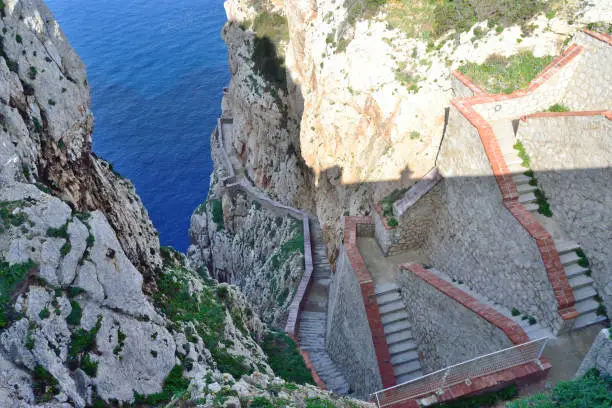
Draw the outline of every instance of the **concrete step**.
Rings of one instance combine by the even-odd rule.
[[[580,317],[576,318],[575,323],[573,328],[574,330],[582,328],[605,321],[606,317],[601,315],[597,315],[596,311],[592,311],[579,316]]]
[[[509,170],[512,174],[520,174],[524,173],[528,169],[524,167],[519,163],[508,164],[507,166]]]
[[[517,186],[517,190],[519,194],[520,195],[535,192],[536,189],[537,191],[537,186],[533,186],[529,184],[523,184]]]
[[[513,180],[517,186],[517,187],[523,185],[528,185],[531,179],[531,178],[523,174],[520,174],[513,176]]]
[[[535,203],[528,203],[523,206],[529,211],[532,212],[537,212],[539,208],[539,205]]]
[[[393,366],[394,374],[397,376],[405,374],[414,372],[419,371],[421,370],[421,366],[419,361],[418,360],[416,361],[408,362],[397,366]]]
[[[393,283],[384,283],[382,284],[377,284],[375,287],[375,294],[377,295],[381,295],[394,291],[398,291],[399,289],[397,285]]]
[[[326,313],[324,312],[302,311],[300,314],[301,319],[309,319],[313,318],[317,319],[321,319],[325,320],[326,318]]]
[[[394,333],[403,332],[401,331],[409,330],[411,327],[409,321],[405,320],[401,321],[385,325],[384,326],[384,331],[386,336],[388,336]]]
[[[390,313],[389,313],[380,317],[383,324],[384,325],[403,320],[407,320],[409,317],[406,311],[402,310]]]
[[[574,297],[577,303],[584,300],[591,298],[597,295],[597,293],[595,289],[591,286],[586,286],[588,287],[583,287],[573,291]]]
[[[410,330],[402,330],[404,331],[397,332],[392,334],[386,335],[386,339],[387,343],[389,346],[396,343],[402,342],[408,340],[413,340],[413,338],[412,334]]]
[[[568,266],[572,264],[578,263],[578,262],[581,258],[575,253],[577,252],[568,252],[560,256],[561,260],[561,262],[564,266]]]
[[[415,372],[404,374],[397,376],[396,377],[396,382],[398,385],[406,382],[414,380],[423,376],[423,372],[421,371],[415,371]]]
[[[536,201],[536,197],[534,193],[528,193],[519,196],[519,202],[524,204],[527,203],[535,202]]]
[[[404,303],[400,300],[398,300],[398,301],[381,306],[379,304],[379,313],[382,315],[380,316],[390,313],[402,310],[405,310]]]
[[[380,307],[385,306],[384,305],[398,301],[402,302],[401,301],[401,297],[398,291],[393,291],[381,295],[377,295],[377,302],[379,306]]]
[[[581,315],[596,311],[599,306],[598,302],[591,298],[578,302],[576,302],[574,306],[575,310]]]
[[[569,280],[570,285],[573,289],[577,289],[586,286],[590,286],[593,284],[593,280],[589,277],[585,275],[578,275]]]
[[[577,264],[573,264],[565,268],[565,272],[567,277],[570,278],[574,278],[572,277],[579,275],[584,274],[590,269],[582,267],[581,266]]]
[[[391,364],[395,366],[404,363],[414,361],[419,359],[418,353],[415,348],[415,350],[411,350],[391,356]]]
[[[555,246],[560,255],[569,252],[576,251],[574,250],[580,249],[580,245],[575,242],[571,241],[563,241],[559,240],[561,241],[555,241]]]
[[[416,346],[412,339],[411,339],[400,342],[388,346],[389,353],[393,356],[393,355],[403,353],[407,351],[415,350]]]

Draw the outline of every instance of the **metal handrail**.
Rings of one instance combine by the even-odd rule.
[[[532,362],[538,362],[546,345],[548,338],[544,337],[539,339],[477,357],[445,368],[415,379],[384,389],[373,394],[379,407],[384,407],[396,404],[400,402],[434,393],[441,394],[448,388],[454,385],[487,375],[520,365]]]

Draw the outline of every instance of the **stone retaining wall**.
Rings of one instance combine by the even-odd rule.
[[[585,33],[576,34],[575,40],[577,44],[584,47],[585,51],[581,57],[580,62],[573,76],[568,83],[566,92],[560,102],[574,111],[605,109],[612,109],[612,70],[612,41],[608,35],[585,30]]]
[[[365,310],[370,328],[372,343],[374,347],[382,384],[385,388],[395,385],[395,377],[390,359],[390,355],[376,298],[373,280],[359,251],[357,244],[357,238],[358,234],[366,234],[370,237],[373,231],[371,227],[373,220],[369,217],[345,217],[344,234],[344,251],[348,260],[350,267],[359,283],[361,293],[361,297]]]
[[[382,382],[378,368],[376,353],[372,340],[372,335],[362,297],[360,284],[350,262],[342,244],[336,263],[336,269],[333,275],[329,289],[326,347],[330,357],[342,372],[353,390],[357,391],[359,397],[367,399],[369,394],[382,388]]]
[[[601,375],[612,376],[612,329],[606,329],[602,329],[595,339],[591,348],[585,357],[576,374],[576,377],[581,377],[588,371],[593,368],[598,369]]]
[[[393,227],[388,225],[389,218],[383,217],[381,208],[377,207],[373,217],[375,228],[375,235],[378,243],[385,256],[394,255],[408,250],[421,248],[426,241],[429,233],[436,221],[440,204],[440,189],[438,184],[442,178],[437,168],[434,168],[408,190],[403,197],[393,204],[394,217],[398,221],[398,225]]]
[[[434,226],[423,249],[434,266],[449,275],[463,281],[475,290],[509,309],[515,307],[537,317],[545,326],[554,327],[559,325],[555,298],[536,241],[504,206],[502,196],[477,129],[453,106],[450,111],[447,135],[441,148],[438,165],[445,179],[439,184],[442,203]]]
[[[530,158],[531,166],[540,185],[546,193],[555,220],[570,237],[581,245],[592,265],[592,276],[608,311],[612,312],[612,251],[610,244],[612,240],[612,160],[612,112],[580,112],[540,114],[526,117],[520,122],[517,135],[521,139]]]
[[[400,266],[397,281],[405,304],[410,305],[407,309],[412,325],[412,333],[416,340],[418,348],[423,353],[421,361],[426,374],[473,358],[528,341],[528,337],[516,323],[476,300],[450,283],[444,280],[417,264],[409,264]]]

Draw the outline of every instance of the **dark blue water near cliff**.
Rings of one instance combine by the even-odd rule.
[[[46,0],[70,42],[87,66],[95,124],[93,147],[97,154],[113,163],[115,170],[133,181],[159,233],[162,245],[171,245],[180,250],[187,249],[189,218],[194,209],[206,198],[212,165],[209,147],[209,138],[219,114],[222,89],[228,82],[227,51],[219,33],[226,19],[221,0],[103,0]]]

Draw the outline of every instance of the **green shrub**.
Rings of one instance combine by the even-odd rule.
[[[542,393],[529,396],[510,402],[505,406],[508,408],[596,408],[609,408],[612,403],[612,378],[602,376],[595,370],[591,370],[581,378],[575,380],[560,382],[549,392]]]
[[[96,324],[92,329],[88,331],[80,327],[71,334],[71,342],[68,351],[68,361],[70,366],[74,369],[79,365],[79,360],[84,353],[95,351],[96,347],[96,336],[101,327],[102,316],[98,316]]]
[[[524,51],[509,57],[505,57],[498,55],[490,55],[483,64],[468,63],[459,67],[459,71],[469,77],[479,86],[488,92],[493,94],[504,93],[509,94],[520,89],[526,89],[531,81],[552,61],[552,57],[548,56],[542,57],[534,57],[532,52]]]
[[[146,396],[135,393],[135,402],[137,405],[142,404],[157,406],[168,403],[176,396],[180,396],[184,394],[188,388],[189,382],[183,375],[184,368],[179,365],[175,365],[171,370],[164,382],[163,387],[161,392],[155,394],[151,394]]]
[[[317,397],[315,398],[308,398],[305,400],[306,404],[306,408],[335,408],[335,405],[329,400],[324,399]]]
[[[211,208],[212,217],[212,221],[217,225],[217,229],[220,230],[224,229],[224,222],[222,204],[220,200],[216,199],[209,200]]]
[[[380,203],[383,215],[383,216],[388,217],[393,216],[393,204],[403,196],[411,187],[407,187],[405,188],[397,189],[393,190],[390,194],[383,198]]]
[[[570,110],[567,106],[560,104],[555,104],[551,106],[545,111],[550,112],[569,112]]]
[[[265,336],[261,347],[268,357],[268,363],[274,372],[279,376],[287,381],[299,384],[314,384],[310,370],[306,367],[305,363],[294,342],[286,333],[274,331],[268,331]]]
[[[54,396],[60,392],[59,384],[55,377],[50,373],[41,365],[36,365],[32,378],[32,389],[37,403],[43,403],[52,400]]]
[[[275,406],[270,400],[265,397],[255,397],[251,402],[249,405],[249,408],[275,408]]]
[[[68,296],[71,298],[73,298],[79,295],[80,294],[85,292],[85,290],[79,287],[75,286],[70,286],[68,289]]]
[[[92,360],[89,354],[87,354],[82,358],[81,363],[81,368],[88,376],[92,377],[96,377],[97,373],[98,366],[98,362]]]
[[[11,265],[0,257],[0,329],[7,327],[13,319],[13,314],[14,312],[11,304],[11,300],[13,293],[20,283],[25,279],[28,272],[33,271],[37,266],[33,261],[29,260],[25,263]]]
[[[304,239],[303,224],[295,219],[292,225],[292,233],[291,238],[287,241],[282,243],[278,252],[269,259],[273,269],[277,269],[289,259],[295,252],[304,253]]]
[[[521,165],[526,168],[530,168],[530,158],[525,149],[524,146],[521,141],[517,141],[513,146],[513,147],[518,153],[519,157],[522,161]]]
[[[21,44],[23,40],[21,36],[18,33],[15,37],[16,42]]]
[[[398,226],[399,224],[397,220],[393,217],[392,217],[387,220],[387,225],[392,228]]]
[[[65,257],[71,250],[71,245],[70,241],[66,241],[62,247],[60,249],[60,253],[62,257]]]
[[[538,209],[538,213],[539,213],[547,217],[552,217],[553,214],[545,194],[541,189],[538,189],[534,191],[534,195],[536,196],[536,202],[539,208]]]
[[[459,33],[468,31],[476,22],[488,20],[490,27],[499,25],[505,27],[520,25],[525,33],[531,28],[526,25],[531,18],[540,13],[551,9],[546,1],[532,0],[523,0],[519,2],[512,0],[441,0],[437,2],[433,13],[433,33],[439,36],[454,28]]]
[[[515,308],[512,308],[511,312],[512,316],[519,316],[521,314],[519,310]]]
[[[47,236],[49,237],[60,238],[69,239],[69,235],[67,231],[68,226],[68,222],[66,222],[62,227],[58,228],[48,228],[47,232]]]
[[[45,319],[49,317],[50,317],[50,313],[48,309],[45,307],[40,311],[39,316],[41,319]]]
[[[82,315],[82,309],[77,301],[73,300],[70,301],[71,307],[72,309],[70,314],[66,318],[67,323],[76,326],[80,325],[80,323]]]

